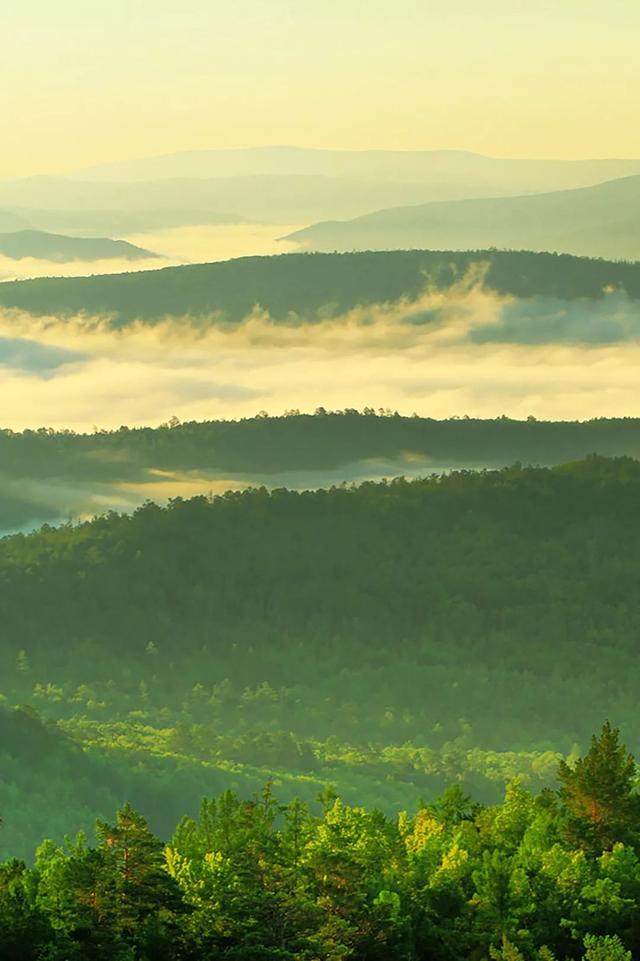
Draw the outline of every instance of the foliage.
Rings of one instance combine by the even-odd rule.
[[[183,817],[166,848],[152,835],[144,818],[127,804],[117,813],[115,823],[98,822],[94,847],[81,836],[60,846],[48,840],[40,845],[32,868],[12,859],[0,867],[0,953],[3,958],[139,961],[184,961],[211,958],[335,961],[351,958],[366,961],[487,958],[497,961],[630,961],[640,948],[640,931],[635,919],[640,870],[637,845],[627,840],[622,817],[610,821],[622,828],[588,851],[574,845],[565,832],[563,806],[566,789],[534,795],[517,783],[510,785],[502,803],[485,807],[453,790],[427,807],[390,817],[376,809],[350,805],[328,792],[315,812],[298,800],[279,804],[269,784],[247,801],[228,789],[217,798],[203,800],[198,817]],[[599,785],[615,785],[619,777],[618,745],[610,752],[612,729],[607,723],[590,750],[600,754]]]
[[[166,510],[149,503],[131,516],[116,515],[0,540],[0,639],[2,690],[7,708],[22,704],[31,710],[0,712],[2,763],[0,809],[12,817],[13,833],[0,835],[3,854],[26,858],[42,834],[58,840],[77,827],[85,829],[128,799],[147,814],[153,830],[165,837],[181,813],[195,810],[201,797],[229,786],[247,795],[272,776],[284,801],[297,796],[308,802],[332,784],[347,803],[380,806],[388,815],[440,794],[451,783],[485,803],[496,801],[504,784],[518,775],[535,792],[551,784],[560,754],[573,767],[577,749],[601,716],[611,711],[627,739],[639,737],[636,693],[640,680],[637,659],[640,467],[636,460],[596,458],[554,469],[515,468],[310,492],[253,490],[211,499],[174,500]]]
[[[571,840],[592,851],[611,845],[615,838],[631,841],[640,821],[640,809],[634,789],[635,765],[633,757],[626,753],[618,738],[619,732],[606,723],[600,738],[593,737],[590,749],[584,758],[579,758],[571,768],[564,760],[560,765],[559,774],[562,784],[562,795],[567,815],[567,831]]]
[[[618,263],[564,254],[496,249],[463,251],[416,250],[318,254],[288,254],[284,256],[238,258],[230,261],[142,272],[79,278],[44,278],[3,284],[0,290],[0,305],[39,314],[84,314],[110,318],[115,327],[139,320],[153,323],[170,316],[190,316],[208,323],[238,323],[253,312],[257,304],[278,323],[295,323],[305,319],[320,322],[361,305],[417,298],[427,286],[447,290],[474,264],[487,263],[486,284],[492,290],[517,297],[547,296],[568,299],[601,296],[606,287],[624,288],[632,298],[640,294],[640,269],[636,263]]]

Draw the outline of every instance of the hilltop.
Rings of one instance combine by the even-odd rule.
[[[222,262],[165,268],[158,270],[80,278],[41,278],[0,284],[0,306],[22,309],[35,314],[68,315],[78,313],[108,315],[116,326],[135,320],[153,321],[168,316],[189,316],[238,323],[258,305],[276,322],[316,321],[337,315],[360,305],[419,298],[428,286],[446,290],[461,279],[472,265],[485,264],[484,284],[492,290],[519,298],[552,297],[565,300],[602,297],[606,288],[622,288],[631,298],[640,298],[640,265],[554,254],[482,249],[466,251],[427,251],[423,250],[332,254],[290,254],[267,257],[248,257]]]

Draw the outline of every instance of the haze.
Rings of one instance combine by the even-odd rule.
[[[445,6],[408,0],[306,0],[240,0],[232,5],[215,0],[189,0],[181,4],[144,0],[132,5],[121,0],[88,5],[75,0],[56,5],[44,0],[5,5],[0,83],[7,95],[2,102],[3,138],[0,177],[62,172],[109,161],[189,149],[288,143],[319,147],[416,149],[459,148],[500,156],[563,157],[640,156],[640,131],[629,119],[635,115],[640,78],[637,38],[640,27],[640,8],[631,0],[565,0],[561,5],[547,0],[533,5],[507,0],[491,0],[481,6],[468,0]]]

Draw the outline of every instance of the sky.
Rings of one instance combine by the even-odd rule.
[[[640,128],[636,122],[640,69],[636,38],[640,35],[640,4],[635,0],[483,0],[232,0],[3,0],[0,112],[3,133],[0,178],[65,172],[102,162],[194,149],[290,144],[310,147],[424,149],[457,148],[510,157],[640,157]]]

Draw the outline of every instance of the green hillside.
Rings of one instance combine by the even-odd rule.
[[[51,795],[67,796],[49,830],[59,831],[66,811],[85,824],[90,811],[106,813],[115,797],[160,799],[144,805],[157,829],[167,832],[172,817],[196,804],[210,783],[248,791],[274,776],[285,794],[311,798],[329,782],[346,797],[396,810],[457,780],[488,801],[514,773],[540,788],[550,781],[560,752],[566,754],[608,715],[635,741],[638,737],[636,637],[640,624],[640,462],[594,458],[564,467],[501,470],[303,493],[259,489],[212,499],[174,500],[166,510],[149,503],[131,516],[116,515],[0,541],[0,643],[3,654],[2,687],[7,704],[29,703],[81,746],[103,774],[79,785],[63,771],[49,774]],[[38,783],[39,763],[12,761],[0,791],[0,810],[10,812],[25,799],[15,784]],[[31,823],[47,831],[47,802],[34,786]],[[33,838],[24,827],[13,843],[23,852]]]
[[[445,420],[401,416],[396,413],[352,410],[333,412],[320,409],[313,414],[290,413],[279,417],[258,416],[235,421],[193,422],[83,434],[45,430],[17,432],[0,431],[0,531],[14,531],[104,511],[108,506],[123,508],[125,494],[132,508],[149,496],[158,498],[180,493],[189,485],[192,492],[263,484],[269,487],[317,488],[352,481],[402,475],[421,476],[441,469],[495,467],[518,461],[527,464],[552,465],[594,454],[640,457],[640,422],[637,418],[601,419],[585,422],[518,421],[504,417],[492,420],[466,418]]]
[[[640,265],[521,251],[476,250],[461,252],[416,250],[343,254],[291,254],[272,257],[247,257],[225,262],[184,266],[152,271],[81,278],[46,278],[0,284],[0,306],[23,309],[38,314],[67,314],[82,313],[108,315],[117,326],[138,319],[152,321],[168,316],[210,318],[239,323],[257,304],[279,322],[294,322],[298,319],[316,320],[336,315],[358,305],[417,298],[428,284],[445,289],[461,278],[472,264],[488,263],[485,282],[491,289],[520,298],[551,297],[562,299],[598,298],[606,287],[621,287],[633,298],[640,297]]]

